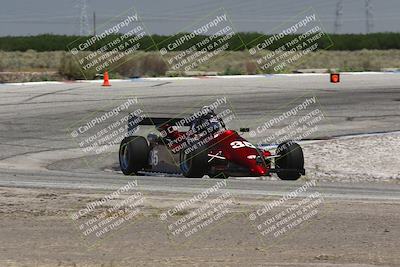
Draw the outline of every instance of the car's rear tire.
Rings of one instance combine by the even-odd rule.
[[[138,136],[128,136],[130,137],[125,137],[122,141],[120,145],[119,154],[119,161],[121,170],[125,175],[129,175],[136,174],[140,170],[147,164],[149,152],[149,147],[147,141],[144,137]]]
[[[301,176],[301,170],[304,170],[304,157],[302,149],[297,143],[291,142],[287,142],[279,145],[277,149],[277,154],[280,156],[275,160],[275,164],[278,171],[277,174],[280,179],[285,180],[298,180]],[[295,171],[279,171],[279,169],[295,169]]]
[[[206,147],[202,147],[190,153],[185,153],[185,150],[181,150],[180,153],[180,169],[183,175],[184,176],[188,178],[201,178],[207,173],[208,169],[208,161],[207,163],[208,157],[208,150]]]
[[[218,173],[208,174],[210,177],[210,178],[217,179],[225,179],[229,178],[229,175],[227,173],[221,172],[216,172]]]

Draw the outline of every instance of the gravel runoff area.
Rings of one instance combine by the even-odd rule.
[[[387,182],[400,183],[400,153],[398,153],[400,146],[400,132],[392,133],[371,135],[343,137],[314,143],[303,144],[303,149],[306,156],[305,163],[308,179],[323,181],[346,182],[365,182],[369,181],[378,182]]]
[[[60,266],[64,267],[121,266],[327,266],[399,266],[398,248],[400,244],[400,229],[398,225],[400,218],[399,201],[390,201],[325,199],[311,218],[278,237],[262,235],[249,219],[249,214],[262,206],[265,201],[273,201],[275,197],[236,196],[227,216],[205,229],[200,235],[176,240],[168,230],[168,224],[160,220],[160,214],[193,196],[186,193],[142,192],[147,199],[140,208],[141,212],[131,221],[119,229],[115,230],[104,240],[95,240],[91,243],[81,239],[80,232],[74,225],[70,215],[83,207],[88,203],[99,199],[112,191],[90,190],[11,188],[0,187],[0,194],[0,266]],[[196,207],[174,216],[170,218],[177,221]],[[294,203],[286,203],[279,212]],[[128,195],[123,195],[120,199],[127,199]]]

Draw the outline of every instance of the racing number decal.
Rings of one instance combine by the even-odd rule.
[[[152,150],[150,153],[150,164],[153,166],[157,166],[159,162],[159,160],[158,151],[156,150]]]
[[[230,144],[233,149],[243,148],[244,147],[255,148],[255,146],[250,143],[246,141],[235,141],[231,143]]]

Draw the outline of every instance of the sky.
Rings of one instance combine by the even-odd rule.
[[[173,34],[179,32],[188,25],[192,24],[218,9],[224,8],[236,30],[241,32],[254,31],[268,33],[274,33],[279,26],[286,23],[306,9],[313,8],[326,31],[330,33],[335,32],[335,15],[339,0],[186,0],[87,0],[86,12],[88,16],[88,26],[81,27],[80,20],[83,0],[15,0],[9,1],[1,0],[0,19],[0,36],[33,35],[48,33],[59,34],[79,34],[81,30],[93,32],[93,12],[96,12],[96,24],[100,27],[109,21],[118,21],[118,16],[129,8],[134,8],[150,33],[157,34]],[[369,32],[400,32],[400,0],[369,0],[373,26]],[[342,0],[342,13],[339,27],[336,32],[341,33],[366,33],[366,0]]]

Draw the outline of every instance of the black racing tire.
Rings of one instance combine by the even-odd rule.
[[[188,178],[202,178],[208,171],[208,151],[207,147],[201,147],[196,150],[189,153],[185,153],[185,149],[180,151],[180,169],[183,175]]]
[[[149,150],[149,146],[147,141],[144,137],[140,136],[128,136],[130,137],[125,137],[122,141],[120,145],[119,154],[119,162],[121,170],[124,175],[128,175],[137,174],[137,172],[145,167],[148,161]]]
[[[217,172],[219,173],[207,174],[211,177],[209,178],[218,179],[225,179],[229,178],[229,175],[227,173],[221,172]]]
[[[289,169],[304,170],[304,157],[302,149],[297,143],[291,142],[286,142],[279,145],[277,149],[278,158],[276,158],[275,163],[277,169]],[[295,180],[300,179],[301,175],[300,171],[278,171],[277,173],[278,177],[282,180]]]

